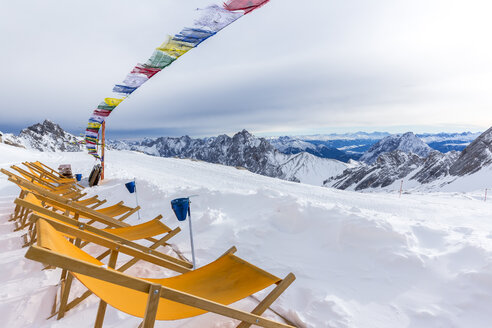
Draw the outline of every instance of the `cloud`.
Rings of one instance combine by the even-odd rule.
[[[246,128],[254,132],[267,133],[306,131],[327,132],[339,129],[372,129],[417,126],[481,129],[488,127],[492,121],[490,90],[492,83],[491,44],[486,42],[492,23],[487,17],[492,5],[485,1],[426,1],[398,2],[386,0],[349,2],[273,0],[265,7],[241,19],[181,58],[142,87],[116,109],[107,122],[117,135],[163,134],[216,135]],[[47,117],[70,129],[82,131],[93,108],[109,94],[113,84],[120,82],[133,65],[146,59],[167,33],[172,34],[190,23],[194,8],[206,6],[210,2],[194,0],[188,2],[162,1],[87,1],[82,4],[56,1],[38,2],[31,0],[26,3],[8,2],[0,15],[0,40],[9,47],[0,54],[0,67],[4,77],[0,82],[4,94],[0,99],[0,124],[17,126],[40,121]]]

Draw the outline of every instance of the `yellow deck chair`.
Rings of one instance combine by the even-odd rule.
[[[144,223],[132,226],[127,225],[123,227],[119,227],[107,229],[100,229],[79,221],[75,218],[59,213],[53,211],[43,206],[49,199],[29,192],[24,199],[16,199],[14,203],[29,210],[36,215],[51,219],[70,225],[78,229],[84,229],[124,245],[129,245],[137,249],[148,251],[166,245],[166,242],[180,231],[179,226],[173,230],[159,220],[163,217],[159,216],[154,219]],[[184,267],[191,268],[191,263],[159,253],[158,256]],[[136,240],[148,239],[164,234],[166,235],[159,239],[151,239],[156,241],[148,248],[132,242]],[[36,230],[30,229],[33,233],[30,237],[31,243],[34,242]],[[104,256],[103,252],[101,259],[110,254]],[[83,247],[87,244],[80,244]],[[33,226],[32,221],[29,225]]]
[[[16,199],[15,203],[32,210],[31,221],[39,217],[60,224],[66,225],[76,229],[83,230],[95,236],[102,237],[113,242],[150,254],[160,259],[159,265],[180,273],[187,272],[192,269],[192,264],[187,260],[182,257],[179,259],[158,251],[157,247],[167,245],[167,241],[177,234],[181,229],[178,227],[172,230],[159,220],[159,218],[137,225],[111,229],[99,229],[82,223],[64,215],[54,212],[43,207],[40,200],[31,193],[28,193],[24,199]],[[64,313],[75,307],[92,294],[90,290],[68,303],[68,297],[61,297],[60,305],[57,313],[54,306],[53,316],[58,314],[59,318],[63,317]],[[164,234],[164,236],[148,247],[137,244],[132,241]],[[130,268],[138,262],[138,258],[133,257],[118,269],[122,272]],[[29,229],[29,245],[36,241],[37,233],[37,229]],[[108,250],[97,256],[97,260],[102,260],[112,253]],[[89,240],[84,242],[79,242],[77,246],[81,248],[88,244]],[[62,293],[69,293],[71,289],[64,289]],[[62,281],[66,278],[63,272],[61,279]],[[32,221],[29,227],[33,227]]]
[[[174,320],[192,317],[208,312],[212,312],[242,321],[241,327],[248,327],[253,324],[263,327],[293,327],[261,317],[262,313],[272,304],[295,279],[294,275],[290,274],[283,280],[233,255],[235,248],[215,261],[199,269],[166,279],[154,279],[136,278],[114,270],[118,253],[126,251],[107,244],[112,250],[112,255],[107,266],[71,243],[62,235],[68,233],[82,239],[87,237],[85,232],[78,230],[62,232],[55,223],[38,218],[36,226],[38,231],[38,242],[36,246],[31,246],[26,254],[26,258],[67,270],[83,284],[101,299],[96,320],[95,327],[102,327],[107,304],[121,311],[143,319],[141,327],[150,328],[154,326],[155,320]],[[274,284],[278,284],[269,295],[250,313],[232,308],[228,305],[264,289]]]
[[[66,177],[61,178],[54,175],[33,163],[23,162],[22,164],[26,167],[28,172],[42,181],[48,184],[54,185],[58,188],[70,188],[77,191],[84,189],[84,187],[78,184],[75,178],[64,178]]]
[[[99,200],[97,196],[95,196],[85,199],[80,199],[87,194],[70,192],[64,194],[48,189],[43,185],[37,184],[2,168],[0,172],[7,175],[9,181],[13,182],[21,189],[18,198],[23,198],[27,192],[32,191],[61,201],[78,203],[92,205],[91,208],[95,208],[107,202],[105,200]],[[18,230],[25,228],[19,221],[26,221],[25,212],[17,205],[9,220],[10,221],[16,221],[17,229]]]
[[[38,175],[39,177],[44,179],[49,182],[60,184],[71,184],[75,185],[76,183],[76,179],[74,178],[59,177],[35,163],[25,162],[21,163],[33,174]]]
[[[69,202],[93,209],[98,207],[107,202],[106,200],[101,200],[96,196],[90,197],[85,199],[81,199],[80,196],[84,196],[86,194],[77,194],[77,197],[70,197],[75,194],[60,194],[51,190],[49,190],[44,187],[27,180],[11,172],[4,169],[0,169],[1,172],[8,176],[9,180],[17,185],[21,190],[18,198],[23,199],[27,192],[34,192],[37,194],[42,195],[61,202]],[[23,225],[26,221],[25,212],[17,205],[12,216],[11,215],[10,221],[17,221],[17,231],[26,227]],[[118,218],[121,221],[127,217]]]
[[[15,165],[10,166],[27,180],[39,186],[43,187],[48,190],[62,194],[81,194],[81,188],[75,185],[71,184],[60,184],[52,183],[44,179],[39,176],[25,170]]]
[[[48,177],[53,180],[61,183],[65,183],[67,182],[76,184],[80,187],[83,188],[82,186],[78,185],[76,179],[74,178],[68,178],[59,173],[57,170],[53,169],[46,165],[38,161],[34,162],[24,162],[23,164]]]
[[[82,201],[78,198],[76,199],[77,204],[82,206],[89,207],[89,205],[97,204],[94,206],[90,206],[90,209],[95,209],[100,214],[114,218],[118,218],[118,220],[122,221],[129,217],[140,209],[140,206],[135,207],[135,208],[127,206],[122,202],[103,208],[97,208],[106,202],[106,200],[101,201],[96,196]],[[2,172],[6,174],[10,177],[17,178],[14,174],[2,169]],[[34,189],[32,185],[27,187],[25,183],[23,186],[25,188],[30,188],[40,194],[39,188]],[[38,187],[42,187],[44,186],[32,181],[28,181]],[[59,198],[53,197],[52,193],[49,197],[64,202]],[[50,192],[56,193],[56,191],[51,188]],[[23,175],[25,178],[29,179],[29,176]],[[62,195],[66,198],[66,195]]]
[[[48,172],[49,172],[55,176],[61,178],[65,178],[58,172],[59,171],[54,169],[39,161],[34,161],[36,162],[31,162],[31,163],[36,165],[44,169]]]
[[[67,215],[72,215],[74,219],[79,221],[82,219],[90,220],[85,225],[91,225],[95,222],[100,223],[107,227],[98,229],[110,231],[115,228],[127,228],[118,230],[121,231],[128,231],[128,239],[136,240],[129,236],[141,236],[135,239],[145,239],[154,243],[159,241],[151,237],[170,231],[170,229],[162,223],[159,223],[165,227],[166,231],[162,231],[162,229],[157,229],[155,225],[151,227],[150,225],[145,231],[141,231],[136,234],[131,230],[135,228],[127,223],[121,221],[121,219],[114,219],[114,218],[100,213],[96,210],[92,209],[73,203],[67,202],[69,203],[60,202],[49,197],[37,194],[37,192],[30,192],[31,196],[36,195],[28,200],[24,198],[25,202],[22,202],[21,199],[17,199],[13,202],[32,211],[33,210],[40,211],[42,206],[46,212],[47,211],[51,212],[52,211],[44,207],[46,207],[60,211]],[[162,219],[162,215],[158,215],[153,219],[148,222],[161,222],[158,220]],[[156,229],[155,232],[151,229]]]
[[[4,169],[0,169],[0,171],[8,176],[10,181],[18,185],[21,190],[19,197],[23,199],[25,192],[31,191],[44,196],[63,202],[73,202],[81,206],[92,209],[96,209],[108,201],[99,199],[97,195],[84,199],[79,198],[80,194],[77,194],[76,198],[69,197],[74,194],[67,194],[61,195],[53,190],[49,190],[40,185],[27,180],[12,173]],[[139,207],[133,208],[123,205],[123,201],[116,204],[102,211],[102,213],[109,212],[116,215],[114,216],[124,214],[117,219],[123,221],[141,208]],[[17,206],[12,216],[11,221],[19,220],[22,216]],[[23,229],[22,223],[19,229]]]

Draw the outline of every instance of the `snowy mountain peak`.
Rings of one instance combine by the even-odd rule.
[[[50,120],[46,119],[43,123],[38,123],[33,125],[26,128],[21,131],[21,135],[24,134],[30,134],[31,131],[37,134],[47,134],[45,133],[61,135],[66,132],[57,124]]]
[[[361,156],[360,161],[370,164],[374,163],[378,158],[382,154],[399,150],[404,153],[412,153],[422,157],[427,157],[431,152],[433,150],[412,132],[408,132],[402,135],[397,135],[387,136],[375,144],[365,153]]]
[[[35,149],[41,151],[83,151],[83,146],[78,144],[79,138],[65,131],[57,124],[49,120],[45,120],[44,122],[35,124],[22,130],[18,136],[11,134],[6,134],[4,137],[4,142],[11,145],[24,147],[30,149]]]

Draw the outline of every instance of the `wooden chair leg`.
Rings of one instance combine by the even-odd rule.
[[[27,220],[28,222],[28,217],[30,213],[30,211],[23,209],[20,214],[16,221],[16,225],[17,225],[16,229],[13,231],[18,231],[23,229],[26,225]]]
[[[29,246],[33,245],[36,241],[37,237],[37,231],[34,226],[34,224],[31,224],[29,232],[29,236],[28,245]]]
[[[102,300],[100,300],[98,310],[94,327],[97,328],[102,328],[105,314],[107,306],[107,303]],[[118,251],[112,250],[111,251],[110,258],[107,266],[114,269],[116,265],[118,255]]]
[[[64,317],[65,314],[71,287],[73,280],[73,276],[66,271],[68,270],[64,270],[63,269],[61,278],[67,278],[63,280],[62,281],[62,293],[60,299],[60,304],[58,313],[57,320],[59,320]],[[78,237],[75,241],[76,246],[80,245],[81,240]]]
[[[58,320],[62,319],[64,316],[68,299],[71,287],[71,285],[73,281],[73,277],[70,273],[66,279],[66,280],[62,281],[62,289],[61,293],[60,304],[57,319]]]
[[[295,279],[295,274],[289,273],[257,306],[251,313],[260,316],[270,307],[273,303],[290,285]],[[249,328],[253,324],[242,322],[236,328]]]
[[[54,316],[56,314],[57,304],[58,290],[55,294],[54,300],[51,312],[51,316],[50,317]],[[61,293],[61,290],[60,291]]]
[[[16,205],[14,211],[14,212],[9,220],[10,221],[15,221],[18,217],[19,213],[22,209],[20,205]],[[24,199],[25,196],[27,192],[23,190],[21,190],[21,191],[18,198],[23,199]]]
[[[99,303],[99,305],[95,323],[94,328],[102,328],[104,319],[105,313],[107,307],[107,303],[101,300]]]
[[[156,284],[152,284],[149,290],[149,294],[145,314],[144,319],[141,325],[142,328],[153,328],[154,326],[159,302],[160,298],[161,286]]]

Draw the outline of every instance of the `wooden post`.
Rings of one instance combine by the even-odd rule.
[[[101,177],[101,181],[104,180],[105,168],[105,121],[103,121],[102,124],[102,128],[101,147],[101,164],[102,168]]]

